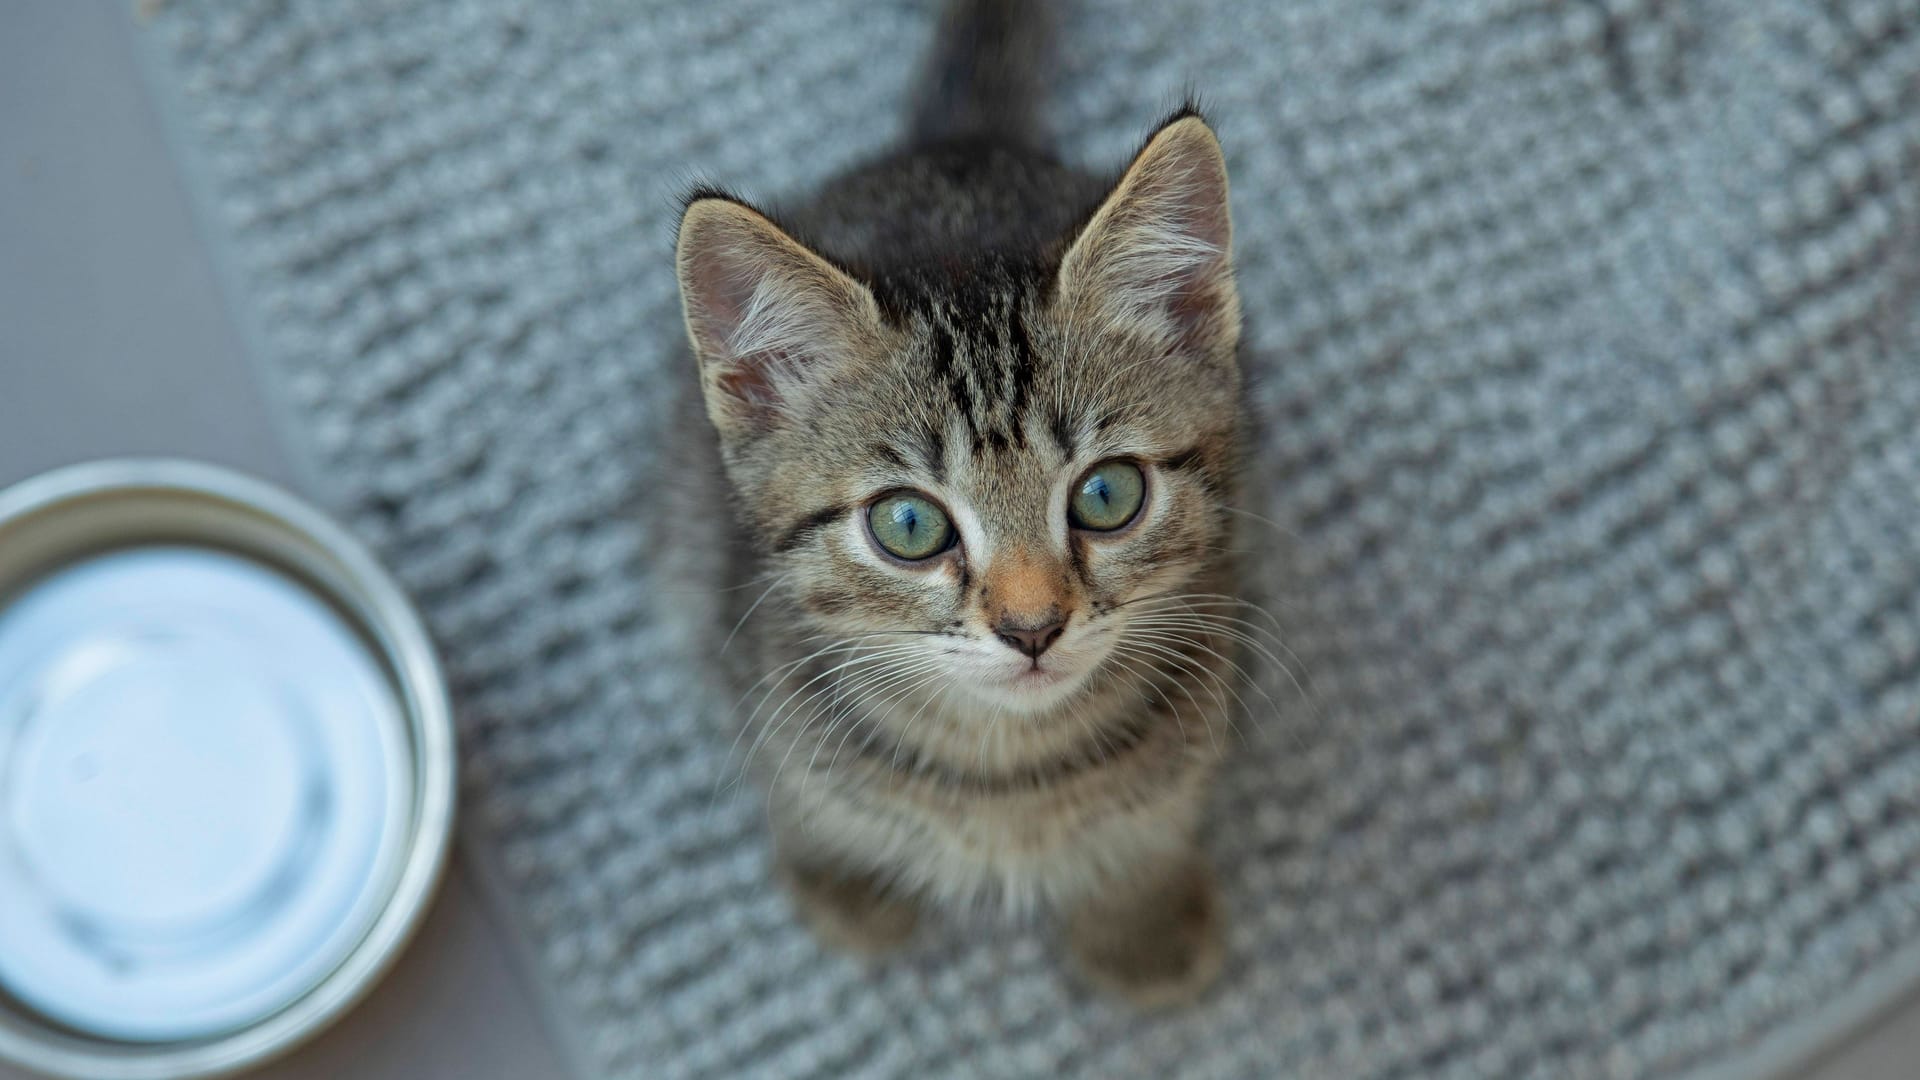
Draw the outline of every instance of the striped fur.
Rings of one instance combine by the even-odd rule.
[[[1228,514],[1243,420],[1225,166],[1211,129],[1186,109],[1160,126],[1115,183],[1100,182],[1030,148],[1027,128],[1003,140],[970,124],[844,174],[808,203],[775,215],[709,190],[688,201],[676,254],[691,341],[724,463],[757,554],[743,632],[755,664],[743,739],[769,790],[783,872],[809,918],[828,940],[874,948],[903,935],[918,904],[1063,911],[1076,957],[1092,979],[1148,1004],[1187,997],[1211,977],[1219,939],[1206,869],[1193,850],[1207,781],[1229,737],[1233,639],[1195,618],[1194,594],[1231,594]],[[960,536],[947,554],[906,566],[872,542],[864,513],[874,500],[906,488],[945,507]],[[1145,505],[1133,523],[1109,534],[1071,528],[1066,507],[1074,484],[1095,464],[1118,457],[1146,475]],[[1057,644],[1036,658],[1009,647],[997,630],[1065,622]],[[966,3],[948,23],[964,27],[972,7],[1005,21],[1012,5]]]

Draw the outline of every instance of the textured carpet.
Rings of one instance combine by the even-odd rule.
[[[795,191],[884,144],[933,15],[929,4],[859,0],[731,0],[692,4],[391,1],[167,4],[154,19],[263,353],[336,510],[375,544],[422,601],[458,683],[469,847],[493,867],[585,1067],[607,1076],[1657,1077],[1738,1061],[1766,1034],[1880,981],[1920,922],[1920,0],[1244,0],[1074,7],[1053,120],[1072,159],[1114,167],[1184,84],[1203,92],[1227,145],[1264,435],[1249,499],[1257,591],[1286,629],[1311,693],[1268,669],[1210,817],[1233,927],[1225,987],[1195,1011],[1142,1020],[1073,991],[1043,936],[944,931],[874,972],[815,950],[769,882],[755,797],[708,798],[729,773],[730,707],[712,677],[714,515],[676,512],[670,451],[690,412],[669,251],[674,192],[697,171],[766,195]]]

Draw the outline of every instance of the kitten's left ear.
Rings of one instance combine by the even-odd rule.
[[[1186,351],[1230,355],[1239,338],[1240,314],[1231,261],[1231,231],[1227,173],[1218,141],[1203,119],[1188,111],[1165,124],[1148,141],[1064,256],[1056,283],[1066,310],[1096,313],[1127,328],[1165,339],[1169,345]]]
[[[863,285],[797,241],[758,211],[727,196],[703,195],[690,202],[683,215],[676,245],[676,264],[687,331],[700,367],[709,416],[725,441],[745,440],[787,421],[811,399],[881,345],[882,318],[873,294]]]

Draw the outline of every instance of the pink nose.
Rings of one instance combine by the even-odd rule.
[[[1031,628],[1021,627],[1006,622],[995,628],[996,635],[1002,642],[1027,656],[1036,659],[1045,652],[1057,641],[1064,631],[1065,621],[1059,620],[1040,626]]]

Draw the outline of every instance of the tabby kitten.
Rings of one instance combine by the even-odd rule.
[[[1195,842],[1207,785],[1227,738],[1231,635],[1221,617],[1233,584],[1223,553],[1243,409],[1226,169],[1213,131],[1191,108],[1165,121],[1112,184],[1062,165],[1044,149],[1034,112],[1043,4],[974,0],[949,11],[904,148],[833,180],[810,202],[775,217],[717,189],[695,191],[685,206],[675,253],[685,319],[728,479],[757,548],[757,582],[768,585],[747,622],[762,679],[745,737],[768,787],[779,869],[805,919],[825,941],[868,952],[903,942],[925,904],[1060,912],[1071,952],[1092,981],[1147,1006],[1188,999],[1217,974],[1223,934],[1210,871]]]

